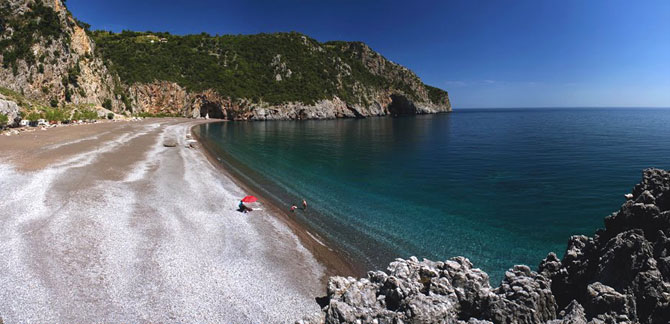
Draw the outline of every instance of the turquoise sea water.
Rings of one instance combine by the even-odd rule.
[[[309,203],[309,209],[291,215],[346,252],[351,258],[363,262],[365,268],[383,268],[396,257],[416,256],[439,260],[463,254],[498,281],[506,269],[516,264],[527,264],[534,268],[549,251],[556,251],[561,257],[570,234],[591,234],[602,225],[604,217],[617,210],[640,177],[642,169],[649,167],[670,168],[670,109],[567,109],[496,109],[458,110],[450,114],[394,118],[372,118],[357,120],[230,122],[203,125],[196,129],[208,148],[235,174],[262,190],[262,194],[287,209],[304,197]]]

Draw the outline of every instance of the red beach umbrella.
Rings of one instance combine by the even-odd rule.
[[[244,197],[241,201],[247,203],[252,203],[257,201],[257,198],[253,196],[248,196]]]

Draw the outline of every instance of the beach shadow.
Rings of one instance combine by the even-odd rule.
[[[243,208],[239,208],[235,210],[241,213],[245,214],[254,210],[246,210]]]

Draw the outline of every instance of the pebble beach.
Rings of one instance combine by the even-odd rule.
[[[326,294],[323,283],[326,270],[288,225],[265,208],[246,214],[236,212],[237,201],[247,193],[232,179],[213,165],[202,150],[190,145],[190,127],[200,122],[186,119],[150,119],[136,122],[104,123],[52,129],[0,138],[0,268],[0,316],[6,322],[159,322],[258,323],[283,323],[297,321],[296,314],[318,313],[319,307],[313,298]],[[177,142],[173,148],[163,145],[166,140]]]

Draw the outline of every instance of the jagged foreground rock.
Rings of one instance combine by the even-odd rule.
[[[604,323],[670,323],[670,211],[670,173],[657,169],[646,169],[643,174],[643,180],[634,189],[620,209],[605,219],[605,229],[599,229],[593,237],[571,236],[564,258],[560,260],[554,253],[550,253],[540,264],[537,272],[522,264],[507,271],[500,287],[491,288],[487,274],[473,266],[466,258],[458,257],[442,262],[420,261],[413,257],[408,260],[398,259],[390,264],[386,273],[381,271],[369,272],[367,278],[360,279],[337,277],[330,278],[321,314],[302,320],[297,323],[543,323],[551,324]]]

